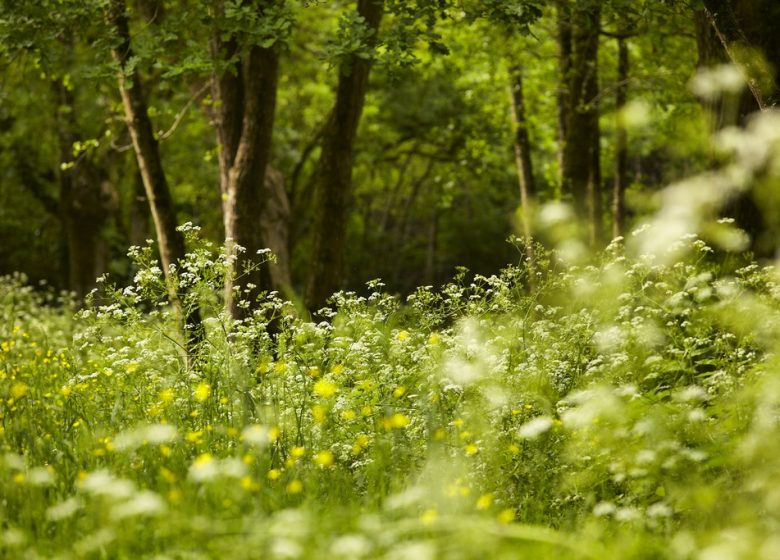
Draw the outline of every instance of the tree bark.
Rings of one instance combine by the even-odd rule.
[[[74,162],[73,146],[78,138],[74,96],[61,80],[55,80],[52,84],[57,100],[57,132],[60,156],[60,180],[59,209],[67,244],[68,288],[76,294],[76,300],[81,301],[97,285],[96,278],[106,272],[108,247],[103,232],[110,210],[107,198],[103,196],[102,186],[104,179],[89,155],[83,154]]]
[[[564,148],[567,136],[567,124],[570,107],[569,102],[569,86],[570,72],[572,65],[572,41],[571,8],[568,0],[556,0],[557,20],[558,58],[559,82],[557,97],[557,118],[559,181],[563,184]]]
[[[776,31],[776,22],[780,20],[780,3],[773,0],[704,0],[704,9],[694,13],[696,26],[699,57],[698,65],[706,67],[727,62],[735,63],[745,74],[749,88],[738,97],[723,96],[714,102],[705,100],[705,105],[712,113],[714,131],[732,125],[743,126],[750,114],[775,106],[780,100],[780,76],[761,63],[762,56],[776,72],[780,67],[780,36]],[[768,225],[772,220],[766,217],[759,206],[764,206],[763,201],[754,199],[754,193],[747,192],[738,196],[723,209],[723,214],[735,219],[738,226],[748,233],[751,239],[751,249],[757,257],[772,257],[778,248],[777,233]],[[758,50],[761,56],[755,55]]]
[[[305,296],[306,306],[313,311],[322,306],[330,295],[341,287],[348,217],[348,205],[351,192],[352,167],[355,139],[366,95],[371,62],[352,54],[340,65],[335,104],[325,127],[316,181],[316,205],[314,221],[314,239],[310,277]],[[383,0],[358,0],[357,11],[372,34],[370,40],[374,45],[383,13]]]
[[[536,265],[531,229],[531,206],[536,190],[533,177],[530,142],[524,101],[522,69],[515,67],[510,69],[510,104],[514,129],[514,150],[520,198],[522,226],[527,262],[529,282],[529,287],[532,291],[535,285]]]
[[[161,159],[158,145],[149,116],[139,72],[133,65],[128,71],[128,63],[133,57],[124,0],[111,0],[107,10],[108,21],[117,35],[118,43],[112,50],[113,59],[119,64],[118,82],[128,127],[155,228],[161,261],[169,291],[171,302],[184,317],[185,348],[190,359],[194,354],[195,347],[202,338],[202,324],[198,307],[184,309],[181,300],[171,279],[171,267],[185,257],[185,247],[183,235],[177,229],[177,219]]]
[[[746,74],[749,90],[758,109],[763,110],[776,105],[780,100],[780,76],[777,71],[780,70],[780,36],[777,32],[777,23],[780,18],[780,4],[775,0],[704,0],[704,13],[728,59],[742,68]],[[761,57],[750,51],[758,51],[773,68],[768,68],[762,62]]]
[[[617,239],[622,233],[625,220],[625,194],[628,178],[628,150],[627,131],[625,125],[623,112],[627,102],[628,77],[629,73],[629,62],[628,40],[624,37],[618,37],[618,56],[616,102],[616,120],[615,173],[613,187],[612,207],[613,221],[612,237]]]
[[[600,6],[583,0],[578,0],[572,10],[572,65],[569,71],[568,88],[568,112],[566,124],[562,171],[562,193],[571,195],[578,217],[589,225],[589,241],[594,245],[601,236],[601,207],[599,129],[598,123],[599,113],[596,99],[598,92],[598,59]]]
[[[217,104],[215,123],[220,150],[220,188],[223,200],[223,217],[226,243],[243,247],[245,252],[239,254],[232,277],[226,279],[226,307],[233,318],[239,319],[252,313],[260,291],[274,289],[286,292],[290,287],[288,242],[289,232],[289,205],[282,175],[269,167],[277,92],[279,58],[276,46],[266,48],[251,46],[245,58],[223,68],[212,77],[212,92]],[[222,42],[216,35],[211,43],[216,60],[230,60],[236,57],[239,49],[235,39]],[[277,257],[277,264],[258,266],[258,250],[269,247]],[[238,304],[243,299],[247,304]]]

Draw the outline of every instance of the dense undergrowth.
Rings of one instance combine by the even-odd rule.
[[[592,265],[577,267],[539,256],[534,291],[529,296],[525,267],[509,267],[496,277],[460,278],[437,292],[423,287],[403,302],[370,282],[366,295],[339,294],[321,323],[299,319],[290,305],[270,295],[254,319],[234,326],[220,312],[219,290],[228,258],[201,242],[178,277],[202,302],[207,334],[195,368],[183,358],[160,275],[147,248],[132,251],[139,271],[133,286],[119,289],[105,283],[90,307],[75,314],[50,294],[26,287],[21,276],[0,279],[0,341],[2,555],[11,558],[516,558],[525,553],[530,558],[775,558],[780,546],[780,452],[778,448],[780,290],[772,269],[725,261],[693,235],[684,242],[689,257],[675,260],[629,256],[617,241]],[[276,334],[266,332],[270,317]]]

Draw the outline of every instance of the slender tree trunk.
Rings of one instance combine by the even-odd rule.
[[[531,147],[528,130],[523,87],[522,69],[515,67],[510,69],[510,104],[514,129],[514,150],[518,181],[521,207],[522,230],[524,239],[527,262],[529,282],[529,287],[532,291],[535,287],[536,263],[531,230],[531,206],[536,190],[533,176],[531,154]]]
[[[625,204],[624,200],[628,177],[628,150],[627,133],[623,112],[627,102],[628,77],[629,73],[629,62],[628,39],[624,37],[618,37],[618,56],[616,102],[616,125],[615,168],[612,203],[613,224],[612,235],[614,239],[622,235],[625,219]]]
[[[556,0],[557,22],[558,55],[559,85],[557,95],[557,132],[558,148],[559,182],[563,184],[564,151],[567,134],[567,124],[570,110],[569,95],[569,82],[572,63],[572,32],[570,0]]]
[[[119,42],[112,50],[112,54],[119,67],[118,81],[127,123],[155,228],[162,266],[169,288],[171,303],[184,315],[185,346],[188,356],[192,358],[195,347],[202,337],[202,325],[198,307],[184,309],[181,300],[171,279],[171,268],[185,257],[185,247],[183,235],[177,229],[177,220],[169,188],[163,168],[158,145],[149,116],[139,72],[134,66],[128,70],[128,62],[133,56],[130,39],[129,26],[124,0],[111,0],[108,7],[108,21],[114,28]]]
[[[598,91],[598,79],[597,66],[599,39],[600,6],[583,0],[577,0],[572,13],[572,65],[569,71],[568,88],[568,111],[565,132],[562,172],[562,186],[564,194],[571,195],[578,217],[589,225],[590,241],[595,242],[599,236],[601,221],[599,151],[598,108],[595,98]]]
[[[102,178],[88,155],[84,155],[74,162],[73,145],[78,138],[77,126],[73,94],[61,80],[55,80],[52,85],[58,101],[57,118],[57,127],[60,156],[60,213],[67,243],[68,261],[68,288],[76,293],[77,300],[81,301],[96,285],[96,278],[106,271],[106,260],[107,244],[102,234],[110,210],[105,203],[101,188]]]
[[[588,177],[588,211],[589,243],[591,247],[598,247],[603,243],[604,235],[604,212],[601,161],[601,145],[600,112],[597,100],[599,95],[598,50],[596,49],[593,61],[593,77],[586,82],[586,101],[590,105],[588,113],[591,139],[590,144],[590,167]],[[598,47],[598,38],[595,45]]]
[[[329,296],[341,287],[348,216],[348,205],[351,192],[352,166],[355,139],[365,99],[371,62],[357,56],[352,56],[343,62],[340,68],[335,104],[324,131],[320,160],[318,165],[313,247],[310,279],[307,288],[305,300],[308,307],[313,310],[323,305]],[[383,12],[383,0],[358,0],[358,13],[364,20],[367,27],[372,33],[370,41],[375,43]]]
[[[129,228],[128,228],[130,244],[134,246],[142,246],[147,238],[150,236],[149,225],[149,204],[146,197],[146,193],[143,181],[139,173],[136,173],[136,179],[134,182],[134,190],[129,212]]]
[[[439,208],[434,208],[432,214],[428,230],[426,249],[426,259],[423,280],[426,285],[434,286],[436,282],[436,259],[438,234]]]

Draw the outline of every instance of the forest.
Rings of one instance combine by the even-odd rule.
[[[554,558],[716,560],[773,560],[780,555],[780,273],[780,32],[780,2],[770,0],[0,0],[0,558],[304,558],[387,559]]]

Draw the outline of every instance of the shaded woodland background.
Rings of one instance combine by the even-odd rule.
[[[189,221],[201,226],[203,236],[221,244],[227,237],[247,249],[236,265],[268,246],[278,255],[278,264],[239,277],[239,290],[276,289],[302,298],[314,310],[336,289],[360,289],[368,279],[383,278],[390,290],[404,293],[448,280],[460,264],[483,274],[534,255],[506,238],[532,236],[535,208],[552,201],[570,202],[583,227],[577,234],[583,245],[596,250],[627,230],[658,204],[653,195],[667,183],[714,165],[719,159],[706,140],[714,129],[743,124],[748,113],[772,108],[780,91],[772,69],[780,62],[780,4],[772,0],[480,0],[360,0],[356,3],[217,0],[97,0],[70,2],[3,0],[0,23],[0,273],[21,272],[83,297],[105,271],[122,279],[133,275],[126,248],[156,238],[164,271],[187,250],[177,225]],[[733,202],[728,212],[751,237],[751,247],[759,257],[773,254],[778,225],[760,190]],[[716,98],[690,84],[696,70],[736,63],[737,74],[721,69],[711,75],[733,94]]]

